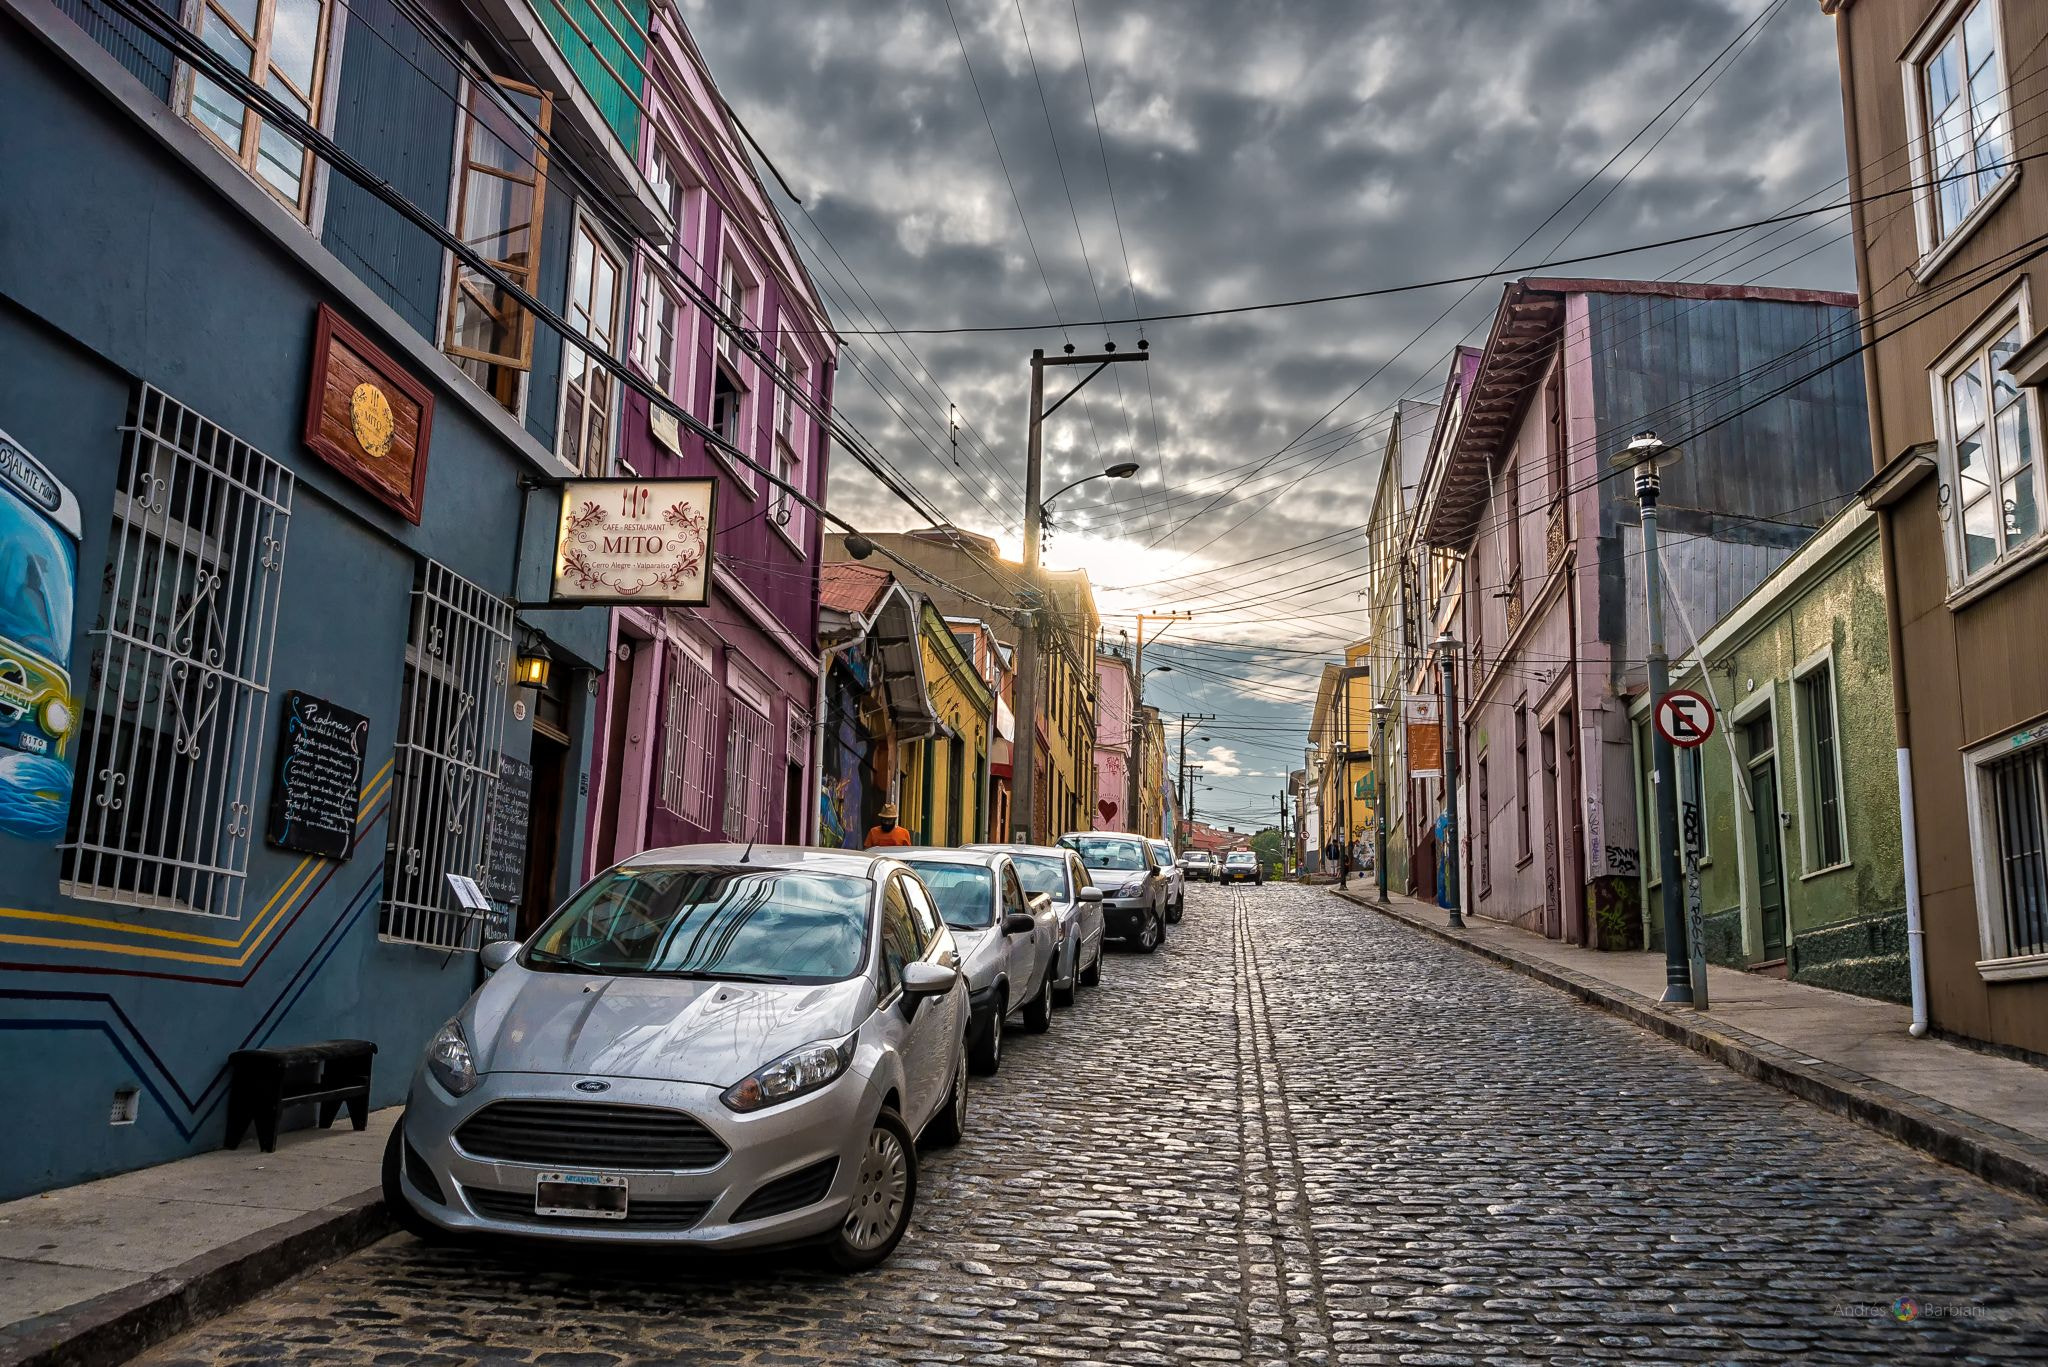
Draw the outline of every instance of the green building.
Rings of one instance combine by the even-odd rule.
[[[1877,519],[1859,500],[1834,517],[1672,665],[1673,685],[1707,695],[1716,712],[1716,731],[1701,747],[1677,752],[1680,811],[1700,811],[1699,879],[1707,957],[1713,962],[1890,1000],[1906,1000],[1909,990],[1904,880],[1883,563]],[[1662,949],[1661,889],[1650,744],[1651,699],[1639,695],[1632,704],[1638,808],[1645,838],[1642,876],[1646,943]]]

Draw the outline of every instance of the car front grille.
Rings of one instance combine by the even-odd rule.
[[[458,1129],[455,1138],[465,1151],[478,1158],[536,1166],[610,1170],[699,1170],[714,1167],[728,1155],[726,1145],[697,1120],[682,1112],[646,1107],[566,1101],[498,1101],[485,1106]]]
[[[464,1188],[465,1195],[475,1212],[483,1218],[549,1227],[572,1227],[596,1229],[613,1226],[635,1229],[686,1230],[696,1225],[710,1208],[712,1201],[629,1197],[626,1218],[619,1220],[535,1214],[535,1195],[530,1191],[510,1191]]]
[[[839,1159],[832,1157],[764,1184],[748,1197],[732,1218],[735,1223],[766,1218],[791,1212],[823,1200],[829,1191],[835,1177]]]

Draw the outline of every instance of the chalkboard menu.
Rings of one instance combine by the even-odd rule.
[[[507,756],[501,756],[489,818],[488,863],[483,883],[487,896],[494,902],[516,906],[522,898],[533,770],[529,763]]]
[[[282,848],[345,861],[353,852],[369,725],[366,717],[309,694],[290,690],[284,696],[267,830],[269,842]]]

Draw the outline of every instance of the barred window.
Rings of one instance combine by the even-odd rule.
[[[1801,721],[1805,729],[1803,791],[1812,847],[1806,852],[1810,870],[1845,864],[1848,858],[1844,825],[1844,807],[1832,664],[1822,662],[1798,678],[1795,685],[1800,704]]]
[[[717,697],[711,672],[690,652],[671,645],[665,695],[663,734],[661,801],[667,810],[699,827],[709,828],[715,812],[711,765],[718,741]]]
[[[130,417],[114,499],[113,524],[87,685],[91,693],[77,753],[77,778],[64,852],[62,891],[71,896],[238,919],[253,827],[253,790],[261,763],[270,671],[294,478],[288,469],[151,386],[143,387]]]
[[[426,561],[414,590],[395,758],[385,897],[379,916],[379,935],[388,940],[449,949],[476,949],[481,920],[455,904],[446,874],[483,878],[488,862],[488,810],[495,786],[504,731],[512,644],[512,606],[437,562]]]
[[[779,789],[767,715],[735,692],[730,698],[727,734],[723,835],[730,840],[757,840],[770,838],[770,824],[780,804],[774,797]]]
[[[1987,978],[2032,977],[2048,969],[2048,737],[2038,728],[1979,746],[1966,767],[1972,804],[1970,812],[1977,875],[1981,938],[1985,959],[1978,967]]]

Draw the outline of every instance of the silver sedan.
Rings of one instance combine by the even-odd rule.
[[[993,1075],[1000,1066],[1007,1016],[1021,1010],[1025,1029],[1040,1034],[1051,1027],[1060,925],[1050,898],[1026,892],[1017,863],[1007,853],[949,848],[903,848],[897,853],[925,882],[960,950],[960,970],[968,985],[970,1010],[968,1060],[976,1072]]]
[[[818,1242],[838,1267],[858,1270],[886,1259],[908,1228],[917,1193],[919,1132],[943,1143],[959,1139],[965,1122],[967,995],[954,944],[924,886],[898,861],[877,855],[729,845],[654,850],[600,874],[523,944],[491,943],[481,953],[491,977],[430,1044],[384,1158],[388,1207],[412,1232],[496,1234],[557,1240],[743,1248]]]
[[[1055,1003],[1064,1007],[1073,1004],[1079,987],[1099,985],[1105,934],[1102,890],[1094,886],[1078,854],[1064,847],[1021,844],[977,845],[967,848],[1005,852],[1014,860],[1027,893],[1046,893],[1059,919],[1060,935],[1053,986]]]

